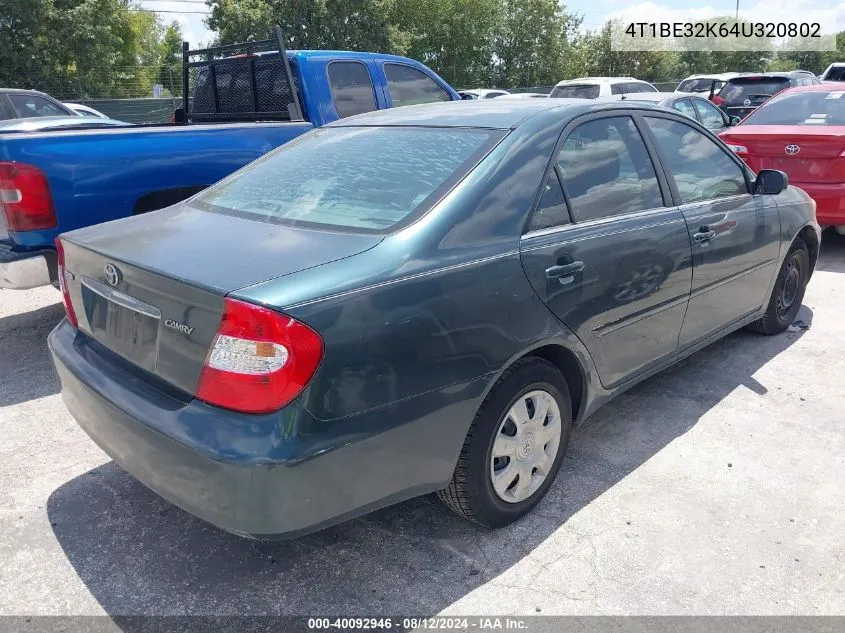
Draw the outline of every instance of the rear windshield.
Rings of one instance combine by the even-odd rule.
[[[329,226],[362,232],[384,232],[421,214],[470,170],[505,132],[477,129],[403,127],[322,128],[274,151],[191,199],[190,204],[203,210],[231,214],[274,223],[308,226]]]
[[[745,99],[753,99],[756,97],[768,97],[775,94],[789,86],[789,79],[784,77],[765,77],[761,78],[746,78],[730,80],[722,89],[718,95],[723,98],[727,104],[732,105],[742,104]]]
[[[689,79],[681,82],[675,90],[679,92],[709,92],[714,82],[714,79],[701,78],[697,79]],[[717,88],[721,86],[723,82],[715,79]]]
[[[827,92],[803,92],[783,95],[769,101],[743,121],[743,125],[804,125],[813,126],[836,125],[841,126],[845,125],[845,90],[833,91]]]
[[[556,86],[551,92],[549,96],[552,98],[570,98],[593,99],[598,98],[600,93],[600,86],[596,85],[584,84],[586,85],[572,85]]]

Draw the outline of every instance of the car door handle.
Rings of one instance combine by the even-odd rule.
[[[707,226],[701,226],[698,231],[692,235],[693,240],[697,243],[702,244],[706,244],[715,237],[716,233],[714,230],[710,230]]]
[[[576,261],[571,263],[562,265],[557,265],[546,269],[546,277],[550,279],[558,279],[563,283],[567,282],[568,277],[570,282],[572,277],[577,273],[582,271],[585,266],[583,262],[579,261]]]

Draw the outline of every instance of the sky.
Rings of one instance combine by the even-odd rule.
[[[583,17],[585,28],[592,29],[599,28],[607,18],[623,17],[626,22],[671,22],[700,19],[735,13],[737,3],[733,0],[724,0],[691,2],[687,0],[566,0],[567,9],[580,13]],[[845,1],[838,3],[834,0],[780,0],[774,3],[770,0],[739,0],[740,16],[748,20],[767,22],[775,20],[781,22],[819,20],[824,34],[845,30]],[[148,9],[160,12],[159,16],[166,22],[176,20],[181,24],[184,36],[193,47],[200,43],[206,43],[214,37],[204,24],[204,17],[208,10],[203,0],[140,0],[140,4]],[[773,3],[778,7],[777,14],[772,9]]]

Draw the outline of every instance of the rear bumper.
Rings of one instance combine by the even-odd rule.
[[[384,413],[353,421],[328,423],[317,421],[295,403],[277,413],[264,416],[249,416],[228,412],[195,400],[180,400],[148,386],[133,373],[103,359],[65,319],[51,333],[47,341],[60,381],[64,403],[84,431],[123,469],[168,501],[223,529],[239,535],[263,539],[293,538],[446,485],[461,444],[450,447],[438,446],[436,462],[427,462],[425,446],[431,444],[429,419],[399,429],[384,429]],[[344,434],[337,425],[360,428],[362,423],[376,432]],[[443,418],[454,428],[454,418]],[[328,434],[321,427],[334,427]]]
[[[0,288],[22,290],[49,285],[56,277],[56,259],[55,252],[50,250],[32,251],[15,251],[9,242],[0,242]]]
[[[790,182],[790,184],[802,189],[815,201],[817,206],[816,213],[817,222],[821,225],[845,225],[845,184],[824,184],[812,183]]]

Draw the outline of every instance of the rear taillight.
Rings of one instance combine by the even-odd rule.
[[[323,354],[323,342],[319,335],[307,326],[290,317],[262,307],[234,299],[226,298],[221,322],[201,373],[196,393],[197,398],[216,406],[247,413],[266,413],[280,409],[299,395],[315,373]]]
[[[734,152],[739,155],[748,154],[748,150],[746,146],[727,143],[726,144],[727,147]]]
[[[78,321],[70,298],[66,274],[64,249],[61,239],[57,238],[55,244],[57,249],[58,271],[58,278],[68,320],[72,324],[74,328],[78,328]]]
[[[718,95],[713,95],[711,99],[712,103],[718,106],[724,105],[726,103],[724,98],[723,98]]]
[[[19,231],[42,230],[57,227],[57,221],[49,186],[46,176],[36,167],[27,164],[12,162],[0,162],[0,210],[4,214],[8,230]]]

